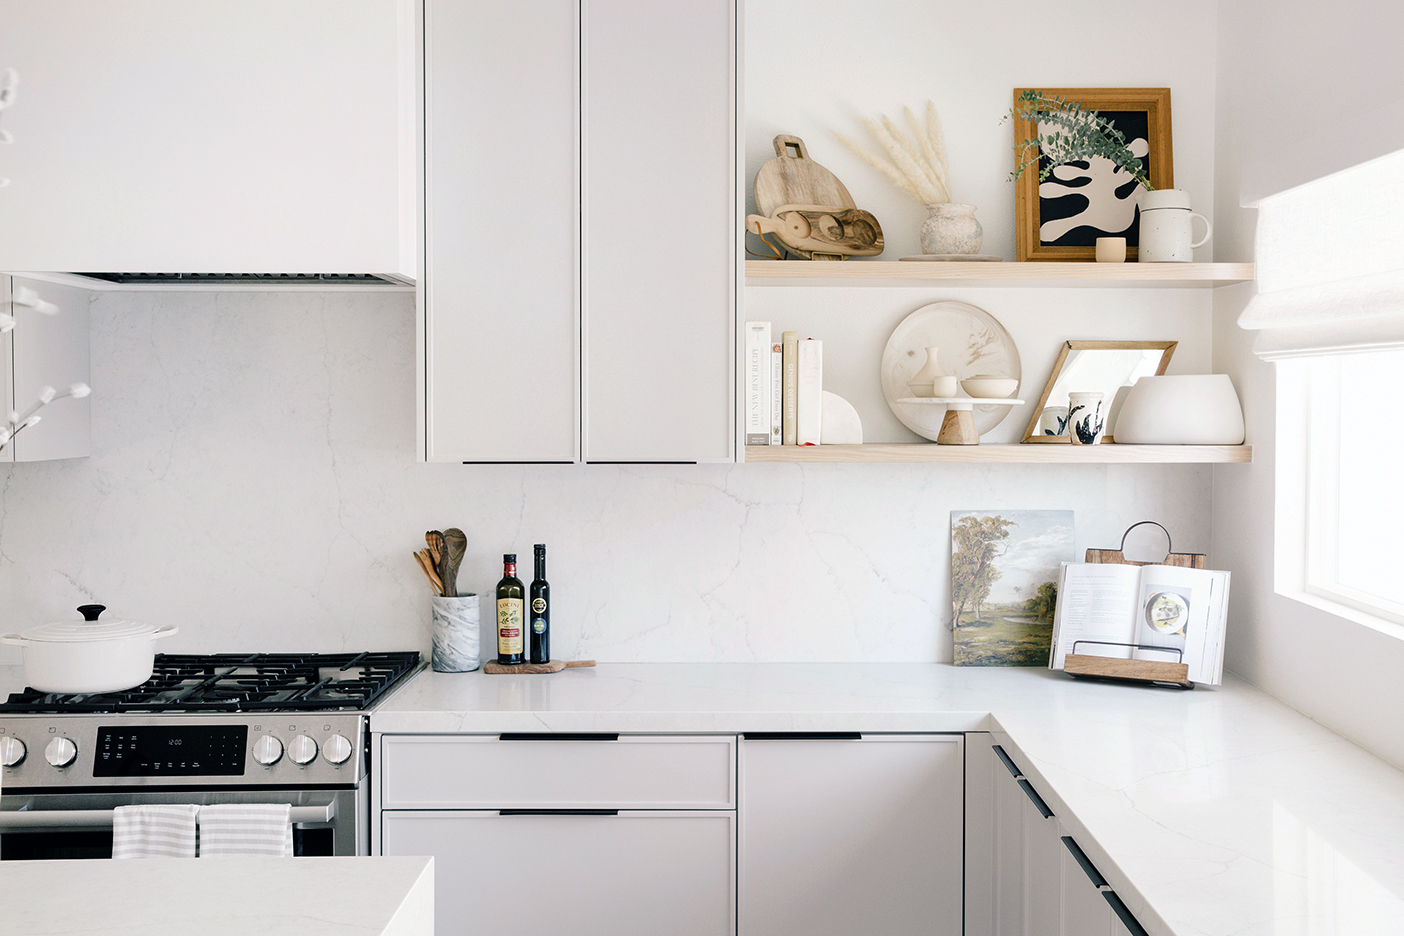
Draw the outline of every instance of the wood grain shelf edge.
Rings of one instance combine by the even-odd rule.
[[[1211,288],[1251,281],[1254,277],[1253,263],[1202,263],[1120,264],[1029,262],[1022,263],[862,261],[831,262],[747,260],[744,267],[748,286],[823,285],[917,285],[928,282],[944,282],[952,285],[1001,286],[1160,288]]]

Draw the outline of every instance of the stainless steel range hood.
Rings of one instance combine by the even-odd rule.
[[[328,290],[377,291],[414,291],[414,279],[394,274],[345,273],[158,273],[116,272],[67,272],[63,273],[26,273],[30,278],[99,290],[190,291],[324,291]]]

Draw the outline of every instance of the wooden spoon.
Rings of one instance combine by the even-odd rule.
[[[426,532],[425,536],[429,554],[436,569],[440,566],[444,543],[444,538],[442,533],[437,530],[431,530]]]
[[[456,577],[466,550],[466,536],[461,529],[449,528],[442,533],[443,542],[442,559],[440,566],[440,576],[446,596],[457,598]]]

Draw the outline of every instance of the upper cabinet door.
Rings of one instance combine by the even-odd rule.
[[[0,147],[0,175],[12,181],[0,194],[0,269],[11,271],[244,272],[350,272],[415,275],[414,12],[406,0],[247,0],[193,3],[186,0],[5,0],[0,3],[0,70],[13,67],[20,77],[14,102],[0,117],[14,142]]]
[[[583,0],[583,303],[585,460],[597,462],[726,461],[733,459],[736,151],[735,0]]]
[[[12,293],[0,298],[17,300],[35,297],[58,311],[38,311],[32,306],[12,303],[7,307],[17,320],[8,347],[0,343],[0,349],[11,352],[10,388],[0,394],[0,400],[10,395],[13,408],[24,412],[34,405],[46,385],[64,394],[75,383],[90,384],[90,339],[89,330],[91,293],[83,289],[15,277],[0,277],[9,283]],[[58,399],[42,409],[40,422],[20,432],[0,454],[0,461],[11,460],[25,462],[84,457],[90,454],[90,397]],[[0,365],[0,379],[4,379],[6,368]]]
[[[431,461],[504,462],[575,462],[578,431],[578,182],[579,28],[577,0],[520,0],[510,3],[469,3],[462,0],[424,0],[425,59],[425,268],[419,289],[423,320],[424,457]]]

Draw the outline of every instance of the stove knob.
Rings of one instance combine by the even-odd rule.
[[[74,742],[67,738],[61,737],[56,737],[46,746],[45,753],[46,760],[53,766],[57,768],[64,768],[70,765],[76,760],[77,748]]]
[[[260,764],[264,766],[271,766],[281,759],[283,752],[283,746],[278,739],[270,735],[263,735],[255,743],[253,749],[253,757]]]
[[[335,765],[340,765],[348,761],[354,751],[350,741],[340,734],[336,734],[325,740],[323,748],[323,755],[327,761]]]
[[[318,751],[315,741],[305,734],[295,737],[289,744],[289,755],[292,760],[299,765],[304,766],[310,763],[316,758]]]
[[[0,765],[7,767],[15,767],[22,763],[27,755],[27,749],[23,742],[17,738],[6,736],[0,738]]]

